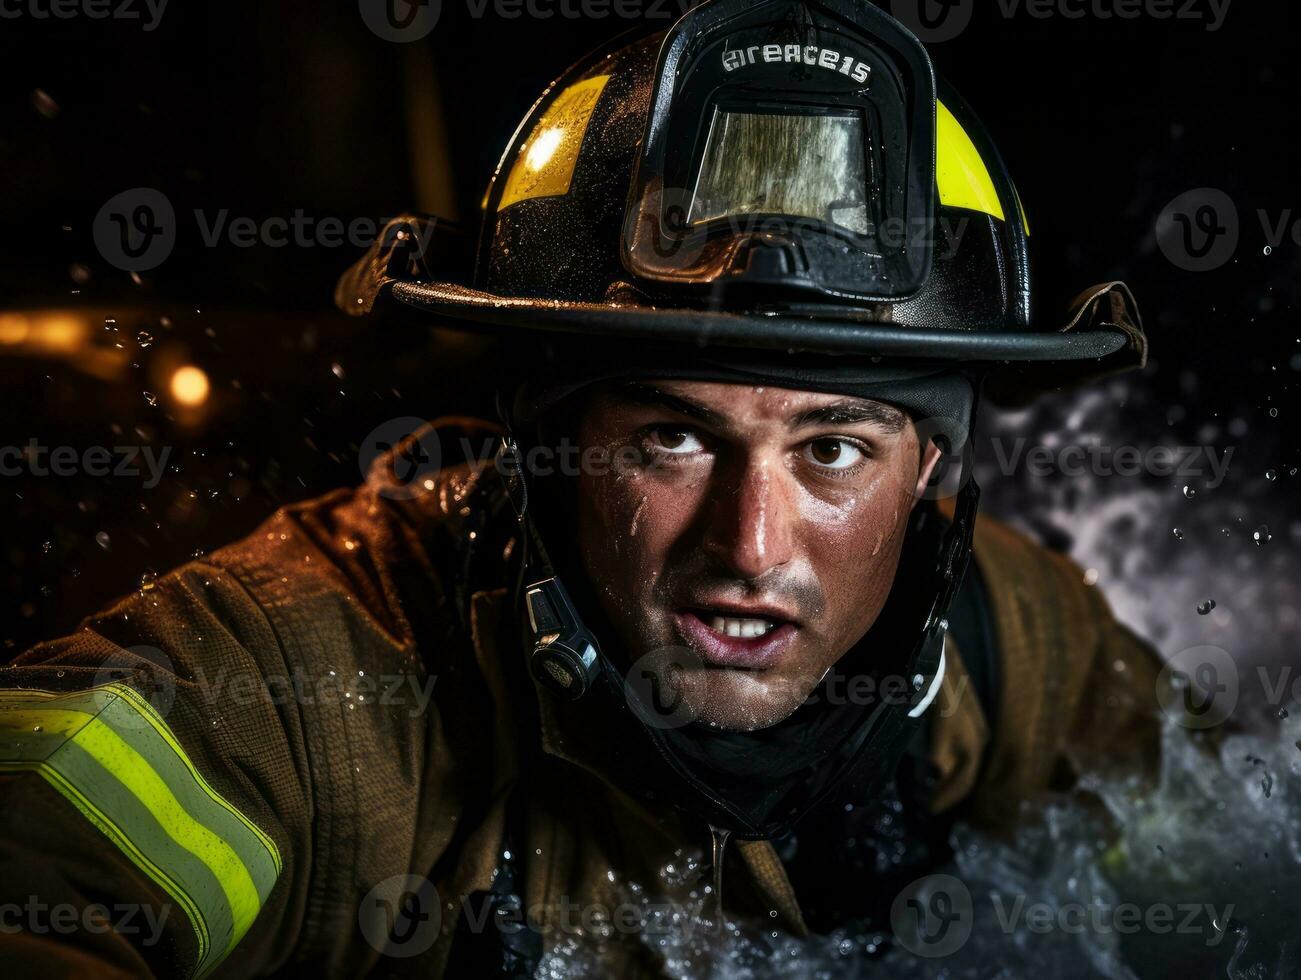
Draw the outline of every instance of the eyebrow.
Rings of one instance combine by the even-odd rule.
[[[887,404],[862,399],[852,398],[827,404],[792,416],[788,422],[794,428],[831,425],[876,424],[892,434],[903,430],[909,420],[905,413]],[[628,382],[618,387],[618,394],[630,403],[646,406],[667,408],[677,413],[719,428],[727,427],[728,420],[721,414],[697,402],[665,391],[653,385],[639,382]]]
[[[632,404],[654,407],[663,407],[688,417],[693,418],[719,428],[725,427],[727,421],[722,415],[696,402],[669,393],[647,383],[629,382],[620,386],[618,392],[621,397]]]
[[[891,433],[901,432],[908,420],[907,414],[892,406],[878,402],[859,399],[850,399],[821,406],[793,417],[791,421],[796,428],[820,425],[848,425],[868,423],[877,425]]]

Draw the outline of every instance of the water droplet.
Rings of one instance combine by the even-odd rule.
[[[341,364],[335,362],[331,364],[331,371],[338,379],[343,379],[345,375],[345,371]]]
[[[1258,546],[1266,544],[1272,539],[1272,535],[1267,525],[1262,525],[1253,532],[1253,540]]]
[[[34,109],[46,119],[53,119],[59,114],[60,108],[55,99],[42,89],[37,88],[31,94],[31,103]]]
[[[1268,257],[1268,256],[1272,255],[1273,249],[1272,245],[1265,245],[1263,249],[1263,254]]]
[[[49,554],[53,549],[53,541],[47,540],[42,543],[41,548],[43,553]]]
[[[1176,539],[1180,540],[1184,540],[1185,536],[1185,532],[1180,528],[1176,527],[1172,529],[1172,534]]]
[[[1199,615],[1207,615],[1216,608],[1216,602],[1212,599],[1207,599],[1198,604],[1197,611]]]
[[[100,547],[105,550],[109,550],[111,545],[111,540],[109,534],[103,531],[99,531],[95,536],[95,540]]]
[[[1267,480],[1272,482],[1277,480],[1277,472],[1273,469],[1271,469],[1266,472],[1265,477]]]
[[[1183,493],[1186,498],[1193,499],[1197,494],[1197,490],[1189,485],[1185,485],[1183,488]]]
[[[152,407],[158,404],[158,396],[148,391],[144,391],[143,395],[147,403]]]
[[[142,349],[146,349],[152,345],[154,341],[154,339],[152,335],[145,331],[140,331],[137,336],[137,342]]]
[[[1271,408],[1269,411],[1269,416],[1272,418],[1276,418],[1279,416],[1279,412],[1277,408]]]

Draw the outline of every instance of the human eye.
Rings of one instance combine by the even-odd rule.
[[[865,446],[852,440],[840,437],[826,437],[812,440],[804,446],[802,453],[804,459],[819,468],[837,475],[842,475],[855,470],[861,464],[867,460],[870,454]]]
[[[645,437],[649,448],[659,454],[678,457],[688,456],[705,451],[705,446],[699,435],[688,427],[671,425],[655,425],[648,429]]]

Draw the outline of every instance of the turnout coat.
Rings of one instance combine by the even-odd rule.
[[[651,811],[626,790],[636,775],[602,765],[602,734],[576,730],[528,675],[504,570],[517,526],[492,466],[449,466],[424,486],[400,488],[382,464],[364,485],[280,510],[250,537],[173,572],[89,619],[72,635],[34,648],[0,671],[0,959],[29,976],[250,975],[311,970],[321,976],[458,975],[477,931],[487,930],[481,898],[500,887],[506,849],[523,909],[537,909],[543,946],[576,939],[593,943],[604,975],[655,976],[660,967],[653,941],[601,925],[627,912],[629,896],[676,888],[666,865],[707,870],[709,832],[669,808]],[[992,701],[974,696],[962,650],[950,635],[949,665],[926,732],[929,810],[1006,828],[1021,804],[1087,766],[1150,767],[1156,748],[1156,656],[1120,623],[1077,567],[998,522],[982,517],[976,527],[974,557],[985,590],[996,660]],[[725,864],[726,913],[800,936],[809,926],[777,847],[759,840],[733,844]],[[439,431],[482,438],[485,430],[466,420],[446,420]]]

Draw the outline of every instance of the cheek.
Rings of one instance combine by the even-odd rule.
[[[671,487],[644,474],[632,473],[619,474],[612,473],[599,476],[584,475],[579,481],[580,545],[587,568],[603,593],[610,599],[649,592],[657,581],[673,544],[689,524],[693,510],[692,502],[680,486]]]
[[[829,611],[837,624],[847,632],[859,635],[875,620],[893,582],[913,501],[914,475],[900,467],[883,468],[865,485],[861,484],[842,498],[817,500],[808,509],[806,550],[826,593]]]

